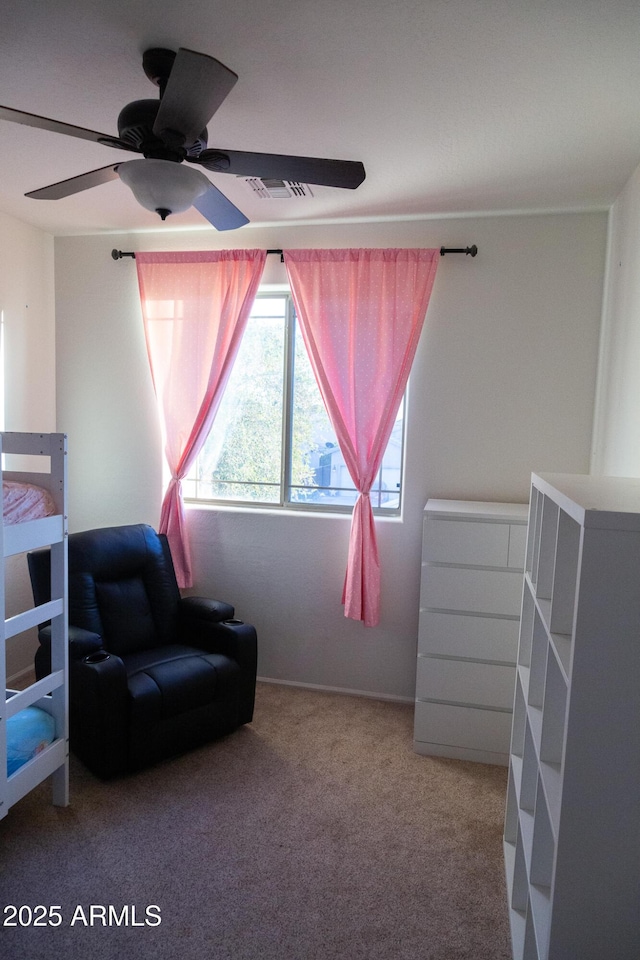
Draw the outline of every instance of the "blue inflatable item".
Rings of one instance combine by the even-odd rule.
[[[7,743],[7,775],[10,776],[18,769],[55,739],[55,721],[46,711],[34,706],[30,706],[22,710],[6,721]]]

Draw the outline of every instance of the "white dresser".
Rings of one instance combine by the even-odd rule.
[[[508,761],[522,590],[528,505],[446,500],[428,500],[424,513],[422,570],[416,688],[414,747],[417,753],[506,765]]]

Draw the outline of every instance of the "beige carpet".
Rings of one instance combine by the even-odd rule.
[[[412,750],[412,707],[260,683],[254,723],[226,739],[125,780],[100,783],[72,758],[72,805],[64,810],[50,806],[48,786],[40,786],[0,820],[0,894],[4,924],[12,915],[5,905],[59,907],[60,925],[35,926],[28,909],[16,918],[26,924],[0,930],[0,951],[7,960],[260,960],[507,960],[510,956],[501,844],[506,773],[503,768],[416,756]],[[58,910],[49,919],[58,924]]]

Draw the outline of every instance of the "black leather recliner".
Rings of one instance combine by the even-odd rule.
[[[198,597],[180,597],[167,538],[143,524],[98,529],[72,534],[68,538],[69,578],[69,677],[70,747],[94,774],[105,779],[138,769],[224,735],[253,719],[258,644],[254,627],[234,619],[234,608],[227,603]],[[28,553],[28,563],[36,605],[50,599],[50,552],[47,548]],[[42,625],[39,631],[40,646],[35,657],[37,679],[50,673],[50,626]]]

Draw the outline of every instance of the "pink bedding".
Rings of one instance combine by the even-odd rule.
[[[56,508],[52,498],[48,491],[32,484],[3,480],[3,518],[5,524],[14,524],[29,520],[37,519],[56,514]]]

